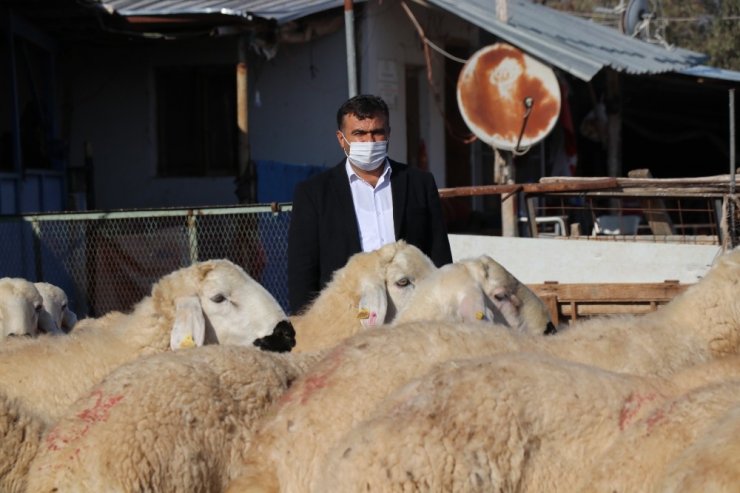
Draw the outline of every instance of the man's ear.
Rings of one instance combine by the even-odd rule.
[[[337,139],[340,146],[343,152],[348,153],[348,150],[344,147],[347,145],[344,140],[341,130],[337,130],[336,133]]]

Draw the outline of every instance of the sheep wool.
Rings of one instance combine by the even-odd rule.
[[[21,493],[26,491],[27,481],[27,472],[39,446],[44,428],[44,422],[31,412],[25,409],[14,399],[10,399],[0,392],[0,491],[7,493]]]
[[[740,375],[740,357],[731,366],[701,365],[684,378],[668,379],[616,373],[535,353],[512,353],[492,357],[442,363],[421,378],[411,381],[377,406],[373,414],[342,437],[331,449],[313,491],[398,491],[419,489],[427,491],[536,491],[569,492],[582,481],[584,492],[656,491],[646,487],[648,472],[658,470],[656,458],[673,445],[648,447],[640,440],[624,440],[634,436],[633,430],[659,426],[662,419],[670,421],[677,402],[693,402],[700,394],[735,393],[740,383],[726,380]],[[593,477],[583,479],[584,471],[597,468],[611,483],[595,483]],[[681,443],[679,429],[672,429],[670,433],[659,433],[658,443],[672,438]],[[630,444],[615,451],[619,443]],[[626,487],[613,487],[622,480]],[[631,471],[622,475],[614,471]]]
[[[536,351],[614,371],[668,377],[680,369],[740,351],[740,299],[737,295],[740,278],[740,250],[736,249],[720,257],[704,278],[655,312],[646,315],[601,318],[575,324],[568,330],[549,337],[539,337],[513,333],[498,326],[440,323],[410,323],[397,327],[358,334],[335,347],[329,355],[295,383],[279,402],[273,414],[262,422],[246,462],[243,477],[234,483],[232,491],[241,491],[249,484],[257,490],[274,491],[275,485],[280,485],[280,491],[304,491],[317,478],[317,469],[330,446],[356,423],[367,417],[372,407],[400,385],[427,372],[433,364],[454,358],[468,358],[515,351]],[[300,449],[294,448],[293,443],[301,443]]]
[[[293,355],[265,352],[252,348],[233,346],[207,346],[177,352],[149,356],[120,367],[90,392],[71,406],[66,415],[47,431],[29,472],[29,491],[85,492],[138,491],[158,492],[179,491],[220,491],[225,487],[232,465],[240,463],[257,420],[298,375],[303,373],[320,354]]]

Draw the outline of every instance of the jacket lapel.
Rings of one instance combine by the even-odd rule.
[[[351,242],[350,246],[357,252],[361,251],[361,246],[359,236],[359,230],[350,187],[345,168],[345,163],[343,160],[339,165],[335,166],[332,179],[332,186],[333,190],[329,193],[333,193],[336,198],[337,213],[341,219],[337,227],[344,228],[348,228],[350,234]]]
[[[407,204],[406,199],[408,196],[407,189],[408,183],[407,178],[407,174],[403,172],[403,167],[394,161],[389,160],[392,168],[391,177],[391,188],[393,204],[393,215],[395,236],[398,241],[403,231],[403,221]]]

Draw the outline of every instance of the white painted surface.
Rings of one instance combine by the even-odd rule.
[[[683,283],[695,283],[709,268],[721,251],[720,246],[642,242],[616,242],[538,238],[513,238],[489,236],[459,235],[450,234],[450,238],[453,260],[487,254],[500,263],[523,283],[532,284],[554,281],[562,283],[581,283],[662,282],[666,280],[677,280]]]

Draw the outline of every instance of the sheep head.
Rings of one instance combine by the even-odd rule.
[[[32,283],[22,278],[1,278],[0,283],[0,340],[9,336],[36,336],[38,332],[39,317],[43,307],[43,300],[40,293]]]
[[[477,280],[485,294],[486,305],[491,311],[495,322],[504,324],[517,331],[543,335],[549,335],[557,332],[555,326],[551,323],[548,310],[544,304],[528,287],[523,284],[505,268],[488,255],[482,255],[476,258],[461,261],[466,267],[473,278]]]
[[[170,347],[174,349],[205,344],[256,345],[264,349],[288,352],[294,344],[294,332],[285,328],[286,315],[272,295],[262,286],[254,280],[240,267],[224,258],[197,263],[164,276],[153,288],[151,297],[155,313],[172,323],[170,337]]]
[[[431,260],[418,248],[400,240],[370,252],[355,254],[341,271],[340,276],[352,278],[358,283],[356,291],[360,293],[358,306],[358,318],[364,327],[372,327],[390,322],[407,303],[418,282],[436,270]]]
[[[534,320],[536,327],[531,328],[542,334],[547,326],[535,316],[543,310],[547,318],[546,309],[539,299],[523,285],[503,267],[486,254],[476,258],[466,259],[442,267],[420,283],[404,311],[397,316],[396,323],[425,320],[454,321],[452,322],[481,320],[491,323],[500,323],[516,330],[529,330],[529,322]]]
[[[43,309],[39,316],[39,329],[44,332],[50,334],[61,334],[70,331],[76,322],[76,315],[68,308],[68,298],[65,292],[59,287],[46,282],[36,282],[34,285],[42,296],[43,302]]]

